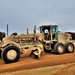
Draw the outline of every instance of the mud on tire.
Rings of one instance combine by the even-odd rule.
[[[17,62],[19,60],[20,56],[20,52],[19,48],[18,48],[14,46],[9,46],[4,49],[6,50],[3,50],[1,56],[5,63],[10,63]]]
[[[74,44],[71,42],[67,42],[69,43],[66,43],[65,47],[65,51],[69,53],[73,53],[74,51]]]
[[[54,47],[54,52],[57,54],[63,54],[65,50],[64,44],[60,43],[56,43]]]

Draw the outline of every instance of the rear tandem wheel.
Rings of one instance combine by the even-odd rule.
[[[63,43],[56,43],[54,47],[54,52],[57,54],[63,54],[65,51],[65,47]]]

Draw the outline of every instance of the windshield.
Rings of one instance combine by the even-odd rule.
[[[56,32],[56,28],[54,26],[52,29],[53,34],[54,33]]]

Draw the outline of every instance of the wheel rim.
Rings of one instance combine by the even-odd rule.
[[[58,48],[58,50],[61,54],[63,51],[63,46],[60,45]]]
[[[68,48],[69,51],[72,51],[73,50],[73,46],[71,45],[69,45]]]
[[[15,59],[17,55],[17,52],[14,50],[9,50],[7,54],[7,58],[11,60]]]

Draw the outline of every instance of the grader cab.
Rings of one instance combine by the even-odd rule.
[[[57,35],[56,37],[58,30],[58,26],[56,25],[52,26],[54,25],[43,25],[41,26],[40,27],[40,32],[42,33],[43,31],[44,35],[44,40],[57,40]]]
[[[58,32],[58,26],[56,25],[43,25],[41,26],[40,27],[40,32],[44,34],[43,47],[43,48],[45,52],[49,52],[53,51],[58,54],[63,54],[65,52],[69,52],[70,53],[74,52],[74,44],[72,42],[72,38],[70,34],[61,32]]]

